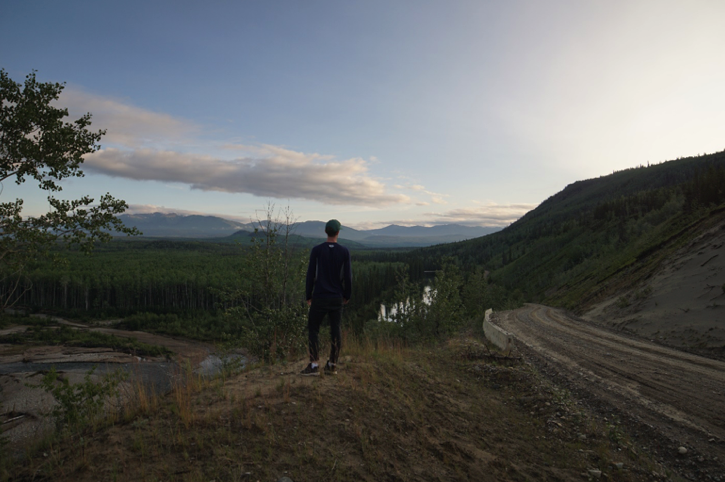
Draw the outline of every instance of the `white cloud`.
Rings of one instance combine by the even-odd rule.
[[[92,129],[106,129],[108,133],[100,140],[104,144],[119,145],[134,148],[162,142],[173,142],[177,144],[184,141],[199,131],[199,127],[190,121],[176,118],[167,114],[154,112],[125,103],[121,101],[84,92],[80,90],[69,87],[63,91],[59,100],[59,105],[67,106],[72,118],[76,118],[88,112],[92,114]]]
[[[399,194],[387,194],[385,185],[369,175],[367,163],[363,159],[355,158],[342,161],[330,160],[330,156],[310,155],[274,146],[264,145],[253,148],[259,153],[267,157],[247,157],[230,160],[222,160],[209,156],[152,149],[121,150],[113,148],[101,150],[87,156],[84,166],[89,171],[106,175],[137,180],[149,180],[184,183],[195,189],[236,193],[249,193],[257,196],[287,199],[295,198],[312,200],[329,204],[379,206],[410,202],[409,197]]]
[[[436,224],[451,223],[486,226],[498,226],[502,227],[507,226],[512,223],[537,206],[536,204],[511,204],[505,205],[490,203],[470,208],[459,208],[453,209],[443,212],[429,212],[424,214]]]
[[[399,185],[393,186],[400,189],[408,189],[416,192],[420,192],[431,196],[431,202],[435,204],[439,204],[444,205],[448,203],[444,198],[450,196],[447,194],[437,193],[426,189],[425,186],[418,184],[413,184],[405,186]],[[429,202],[420,201],[415,204],[418,205],[429,205]]]

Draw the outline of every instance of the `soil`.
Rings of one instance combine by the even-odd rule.
[[[643,282],[610,298],[587,308],[583,315],[583,319],[639,335],[673,347],[725,360],[725,221],[721,221],[702,233],[663,262],[653,274]]]
[[[664,464],[691,480],[725,480],[725,362],[703,357],[662,346],[645,339],[579,319],[561,310],[530,304],[517,310],[495,314],[493,321],[514,336],[518,351],[542,371],[583,398],[593,409],[625,421],[631,432]],[[687,450],[686,454],[679,453],[680,446]]]

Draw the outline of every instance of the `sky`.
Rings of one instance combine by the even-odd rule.
[[[338,219],[345,225],[362,229],[398,225],[460,224],[505,227],[571,183],[628,168],[725,149],[725,2],[718,0],[499,1],[417,0],[134,1],[117,2],[4,0],[0,4],[0,66],[18,83],[34,69],[39,80],[67,83],[57,105],[69,108],[70,121],[90,111],[94,129],[107,129],[99,151],[85,157],[83,178],[65,180],[59,197],[70,199],[109,193],[129,203],[129,213],[162,212],[215,215],[245,221],[253,220],[271,202],[277,208],[289,207],[298,221]],[[6,179],[0,192],[0,202],[23,198],[27,216],[48,211],[47,195],[30,182],[18,186]]]

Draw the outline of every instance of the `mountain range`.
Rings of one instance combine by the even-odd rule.
[[[384,228],[368,230],[357,230],[343,225],[340,235],[340,241],[352,241],[364,247],[422,247],[465,240],[483,236],[499,231],[499,227],[474,227],[455,224],[447,224],[429,227],[390,225]],[[138,228],[147,237],[184,238],[221,238],[245,236],[254,231],[255,223],[244,223],[215,216],[152,213],[150,214],[126,214],[119,216],[126,226]],[[314,239],[325,239],[324,231],[325,221],[305,221],[294,224],[292,233],[297,236]]]

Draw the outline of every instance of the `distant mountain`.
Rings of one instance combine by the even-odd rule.
[[[240,230],[250,230],[246,224],[214,216],[168,214],[158,213],[150,214],[126,214],[118,216],[126,226],[138,228],[144,236],[155,237],[210,238],[228,236]]]
[[[358,230],[345,226],[341,229],[340,238],[341,242],[346,242],[351,246],[386,247],[422,247],[465,240],[490,234],[501,229],[492,227],[472,227],[453,224],[429,227],[417,226],[410,227],[394,225],[379,229],[369,230]],[[123,215],[119,216],[126,226],[138,228],[146,237],[218,238],[244,236],[254,231],[255,223],[243,223],[213,216],[166,214],[165,213]],[[294,224],[292,235],[312,240],[323,240],[326,236],[324,231],[325,221],[305,221]],[[297,240],[296,243],[309,244],[307,241]]]
[[[417,237],[421,236],[428,237],[434,236],[439,237],[452,236],[458,238],[457,240],[468,239],[494,233],[501,230],[501,228],[493,227],[473,227],[454,224],[446,224],[429,227],[417,226],[409,226],[390,225],[384,228],[366,231],[367,235],[394,236]]]
[[[357,242],[363,245],[373,247],[422,247],[465,240],[486,235],[500,230],[502,228],[488,227],[473,227],[452,224],[429,227],[417,226],[410,227],[395,225],[391,225],[384,228],[371,230],[357,230],[343,225],[339,239],[343,242],[348,240]],[[324,228],[326,222],[318,221],[306,221],[295,225],[294,233],[301,236],[321,239],[325,238]]]
[[[294,224],[294,234],[310,238],[317,238],[324,239],[326,236],[324,230],[326,222],[320,221],[305,221]],[[368,236],[367,231],[359,231],[349,227],[343,226],[340,233],[340,239],[344,240],[361,241]]]

